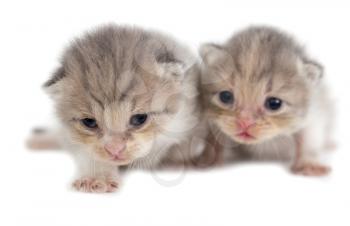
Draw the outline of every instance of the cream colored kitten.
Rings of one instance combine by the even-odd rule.
[[[288,156],[292,153],[295,158],[292,169],[296,173],[317,176],[328,174],[330,168],[321,162],[321,155],[330,143],[329,129],[332,108],[323,81],[323,68],[313,60],[309,58],[301,47],[289,36],[275,29],[267,27],[252,27],[238,33],[222,45],[206,44],[201,47],[200,52],[203,59],[202,84],[203,101],[206,109],[206,116],[216,138],[224,141],[221,145],[220,149],[228,149],[226,145],[241,152],[248,152],[258,155],[278,154]]]
[[[65,50],[59,67],[50,80],[46,82],[45,88],[53,98],[62,127],[58,134],[50,135],[39,133],[30,140],[30,146],[37,148],[47,148],[51,145],[60,146],[71,151],[75,154],[80,169],[78,177],[74,184],[76,189],[89,192],[114,192],[118,186],[118,167],[125,165],[133,167],[149,168],[158,167],[164,160],[175,159],[184,161],[199,154],[203,148],[202,141],[198,136],[194,137],[199,121],[199,114],[197,84],[196,61],[188,49],[168,37],[161,34],[136,28],[124,27],[109,25],[92,31],[77,39]]]

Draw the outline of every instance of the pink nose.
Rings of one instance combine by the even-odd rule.
[[[104,149],[113,156],[115,157],[119,157],[121,156],[123,151],[124,151],[126,147],[125,143],[109,143],[104,146]]]
[[[237,125],[240,129],[245,130],[246,130],[251,127],[255,125],[255,124],[254,120],[250,119],[240,119],[238,120],[237,121]]]

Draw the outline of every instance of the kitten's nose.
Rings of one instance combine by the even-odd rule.
[[[114,157],[121,157],[121,156],[123,152],[126,148],[126,142],[124,138],[120,137],[114,137],[108,141],[104,146],[104,149],[110,154]]]
[[[255,118],[253,114],[251,109],[242,109],[239,113],[239,115],[236,122],[238,128],[244,131],[248,130],[251,127],[255,125]]]
[[[246,130],[255,125],[255,121],[253,119],[249,118],[240,118],[242,119],[238,119],[237,122],[237,126],[242,130]]]

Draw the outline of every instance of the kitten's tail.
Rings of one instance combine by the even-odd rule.
[[[43,127],[37,127],[33,129],[31,134],[27,140],[26,143],[27,148],[31,149],[32,150],[51,150],[55,149],[57,150],[62,148],[61,141],[58,133],[51,129]]]

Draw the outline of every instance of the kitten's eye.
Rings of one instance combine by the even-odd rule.
[[[96,120],[92,118],[83,118],[85,119],[81,119],[81,123],[86,127],[92,129],[94,129],[98,127]]]
[[[146,114],[137,114],[133,115],[130,119],[130,124],[133,126],[140,126],[145,123],[148,117],[148,115]]]
[[[273,97],[268,97],[270,98],[267,98],[265,102],[265,106],[267,109],[275,111],[281,108],[282,104],[283,103],[281,99]]]
[[[221,102],[225,104],[232,104],[234,100],[234,97],[232,92],[228,91],[223,91],[219,93],[219,97]]]

